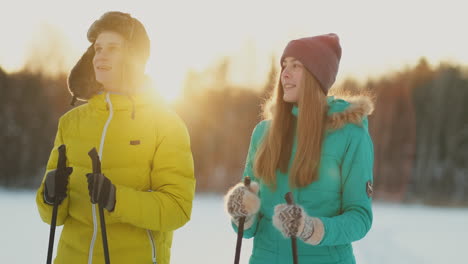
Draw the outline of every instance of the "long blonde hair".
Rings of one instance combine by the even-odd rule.
[[[317,180],[321,154],[321,148],[323,136],[325,129],[325,124],[328,107],[327,104],[326,96],[321,89],[317,80],[305,68],[300,88],[299,86],[299,97],[298,101],[299,113],[297,119],[292,113],[293,104],[283,101],[284,92],[280,79],[275,90],[264,108],[264,119],[271,119],[271,125],[267,133],[256,154],[254,165],[255,176],[261,179],[272,188],[276,188],[276,169],[287,174],[292,152],[294,138],[297,134],[297,148],[292,165],[289,172],[289,182],[291,187],[303,187]]]

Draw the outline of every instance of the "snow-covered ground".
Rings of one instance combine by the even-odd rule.
[[[429,264],[468,263],[468,208],[462,209],[438,208],[416,205],[409,205],[374,203],[374,222],[373,227],[367,236],[362,240],[354,244],[356,258],[359,264]],[[172,263],[176,264],[193,263],[202,263],[206,264],[217,263],[233,263],[236,236],[229,225],[229,221],[222,208],[222,196],[198,194],[194,202],[192,220],[186,225],[175,232],[172,253]],[[47,253],[49,226],[41,221],[36,209],[34,192],[27,191],[15,192],[0,188],[0,208],[1,212],[0,221],[0,263],[45,263]],[[252,240],[243,240],[241,263],[247,263],[252,247]],[[61,228],[57,228],[56,242],[60,234]]]

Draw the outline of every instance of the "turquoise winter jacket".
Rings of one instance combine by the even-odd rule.
[[[244,231],[244,238],[254,237],[253,250],[249,264],[285,264],[292,263],[292,253],[290,239],[284,238],[280,232],[271,224],[275,206],[279,204],[285,203],[284,197],[287,192],[292,191],[296,203],[304,208],[308,215],[317,218],[314,224],[316,245],[306,244],[298,238],[297,242],[299,263],[330,264],[348,264],[355,263],[351,242],[359,240],[364,237],[371,227],[373,217],[371,205],[372,199],[373,164],[373,145],[368,130],[368,123],[367,116],[372,112],[373,108],[371,101],[365,97],[350,98],[348,101],[327,97],[329,107],[327,129],[322,146],[322,153],[318,180],[303,188],[293,189],[289,186],[288,174],[277,171],[277,188],[272,190],[260,180],[256,178],[253,172],[253,162],[257,150],[270,124],[269,120],[262,121],[255,127],[251,139],[245,170],[243,176],[249,176],[260,184],[260,193],[261,207],[259,212],[255,217],[254,224],[248,229]],[[296,150],[296,139],[291,153],[293,158]],[[298,116],[298,109],[294,106],[293,114]],[[232,225],[237,232],[236,225]]]

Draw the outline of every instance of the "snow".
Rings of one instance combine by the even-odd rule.
[[[467,263],[466,258],[468,246],[468,208],[449,208],[431,207],[420,205],[405,205],[374,202],[374,223],[372,229],[364,239],[353,244],[358,264],[388,264],[393,263],[406,264]],[[183,227],[175,232],[172,250],[172,263],[176,264],[189,263],[233,263],[236,235],[231,229],[228,218],[223,209],[223,201],[221,195],[197,194],[193,207],[192,220]],[[30,191],[13,191],[0,189],[0,206],[2,214],[0,218],[0,263],[45,263],[49,236],[49,226],[41,221],[35,205],[35,193]],[[252,247],[252,239],[244,239],[242,244],[241,263],[247,263]],[[57,227],[55,242],[59,239],[61,228]],[[57,247],[55,244],[54,253]]]

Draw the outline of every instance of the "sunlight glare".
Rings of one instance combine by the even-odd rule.
[[[158,71],[155,69],[154,64],[149,63],[147,67],[146,73],[151,79],[155,89],[168,103],[172,103],[181,97],[182,88],[182,84],[180,80],[181,80],[183,76],[183,72],[171,71],[164,70]]]

